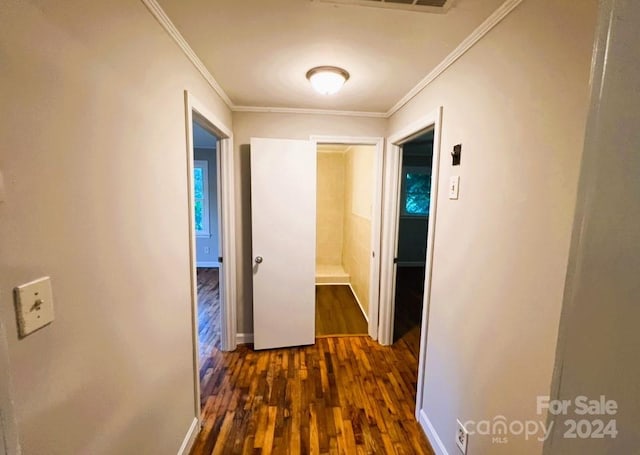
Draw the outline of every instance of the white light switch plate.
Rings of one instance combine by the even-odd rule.
[[[450,178],[449,189],[449,199],[456,200],[459,198],[459,188],[460,176],[451,176]]]
[[[16,310],[20,337],[24,337],[52,322],[54,318],[53,303],[51,281],[49,277],[44,277],[34,281],[24,284],[15,288]]]

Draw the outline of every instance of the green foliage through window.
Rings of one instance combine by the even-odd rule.
[[[405,188],[404,211],[406,215],[428,215],[430,204],[430,184],[431,177],[426,171],[416,171],[413,170],[404,172],[404,190]]]
[[[196,161],[194,164],[194,172],[193,176],[194,188],[194,200],[195,230],[198,235],[209,235],[208,206],[208,188],[207,161]]]

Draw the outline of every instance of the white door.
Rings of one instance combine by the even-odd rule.
[[[316,169],[316,149],[311,141],[251,138],[251,193],[252,223],[254,349],[264,349],[313,344],[315,339]]]

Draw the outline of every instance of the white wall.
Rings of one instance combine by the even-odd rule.
[[[640,180],[638,172],[640,168],[640,91],[637,86],[640,79],[640,3],[631,1],[607,0],[602,2],[599,25],[599,38],[594,69],[591,106],[580,180],[559,340],[553,398],[573,401],[581,395],[598,400],[602,395],[618,403],[617,415],[577,416],[572,413],[554,419],[554,432],[545,447],[545,455],[629,454],[638,452],[640,412],[639,395],[640,364],[637,360],[640,347],[638,324],[640,320]],[[616,439],[567,439],[562,436],[569,427],[564,419],[616,421],[618,433]]]
[[[443,105],[442,148],[439,188],[446,188],[450,175],[461,175],[459,201],[448,200],[447,191],[440,191],[435,232],[434,263],[427,345],[424,411],[449,454],[459,453],[454,441],[457,417],[462,421],[492,419],[500,414],[509,419],[545,419],[536,414],[536,396],[549,394],[556,343],[587,110],[589,70],[597,6],[596,0],[525,0],[511,14],[390,120],[391,134],[427,113]],[[540,454],[543,445],[536,441],[525,442],[523,437],[511,437],[508,444],[492,444],[490,437],[474,436],[470,440],[468,454]],[[458,142],[463,144],[461,167],[451,167],[450,151]]]
[[[194,418],[190,291],[188,244],[189,240],[184,89],[189,90],[230,126],[231,114],[140,1],[112,0],[105,2],[4,0],[0,17],[0,138],[0,168],[6,184],[6,202],[0,204],[0,317],[7,330],[18,427],[25,454],[175,454]],[[18,341],[12,299],[12,287],[43,275],[52,276],[56,318],[52,325]]]
[[[251,137],[298,139],[309,139],[310,135],[365,136],[380,137],[384,136],[387,120],[379,118],[363,118],[326,115],[310,115],[263,113],[245,113],[235,112],[233,116],[236,159],[236,229],[239,234],[237,246],[237,277],[238,283],[237,302],[238,333],[253,333],[252,294],[252,276],[251,227],[249,142]]]

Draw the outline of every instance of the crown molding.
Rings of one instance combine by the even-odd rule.
[[[182,50],[186,56],[230,109],[233,109],[233,103],[224,90],[211,74],[192,48],[181,34],[156,0],[141,0],[151,13],[170,36]]]
[[[462,42],[437,66],[402,98],[390,109],[386,113],[386,117],[390,117],[405,105],[445,71],[463,55],[468,51],[490,31],[514,10],[523,0],[507,0]]]
[[[384,112],[347,111],[337,110],[303,108],[271,107],[242,106],[233,106],[233,112],[269,113],[297,114],[320,115],[351,116],[356,117],[386,118],[387,114]]]
[[[521,4],[523,0],[507,0],[479,26],[462,42],[437,66],[393,106],[386,112],[372,112],[298,108],[275,107],[239,106],[234,104],[224,90],[211,74],[156,0],[141,0],[160,24],[182,50],[187,57],[219,96],[233,112],[270,113],[348,116],[354,117],[389,118],[416,96],[426,87],[443,73],[506,17]]]
[[[409,3],[390,3],[377,0],[311,0],[312,2],[323,3],[331,5],[339,5],[352,7],[354,6],[380,8],[422,13],[439,14],[446,14],[456,0],[447,0],[442,7],[416,5],[415,2]]]

